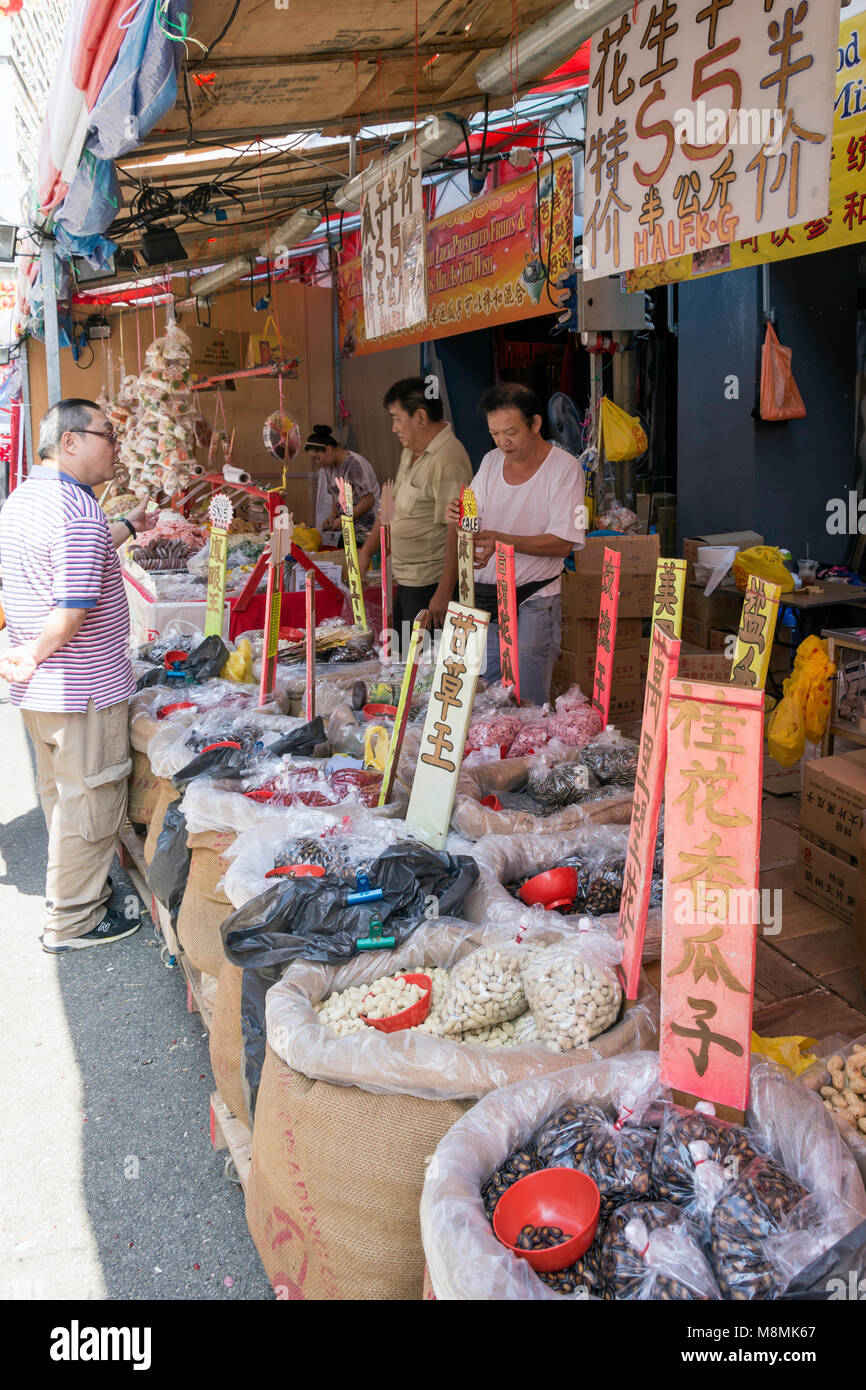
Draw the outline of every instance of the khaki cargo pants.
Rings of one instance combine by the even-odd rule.
[[[86,934],[103,919],[110,894],[107,878],[126,810],[128,778],[131,768],[128,740],[128,701],[98,710],[90,699],[85,713],[52,713],[28,710],[21,711],[36,756],[37,786],[48,830],[48,854],[43,932],[46,944],[55,944]]]

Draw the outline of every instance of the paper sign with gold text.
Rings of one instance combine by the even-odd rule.
[[[623,943],[623,959],[618,971],[627,1001],[637,1000],[655,853],[659,814],[662,800],[667,742],[667,716],[671,681],[676,678],[681,642],[656,626],[651,640],[639,756],[619,917],[618,937]]]
[[[747,1107],[759,896],[764,694],[760,691],[677,680],[672,683],[669,703],[665,811],[663,942],[661,982],[661,1080],[689,1103],[696,1097],[740,1113]]]
[[[486,653],[488,614],[451,602],[448,607],[436,661],[430,699],[421,740],[419,756],[405,822],[432,848],[442,850],[447,837],[477,684]]]
[[[278,513],[270,539],[264,627],[265,641],[262,662],[259,703],[263,705],[269,701],[273,693],[275,681],[283,589],[284,561],[289,552],[293,533],[292,516],[286,513]]]
[[[866,241],[866,102],[862,99],[866,78],[866,12],[851,18],[844,18],[839,28],[829,210],[823,215],[782,227],[776,231],[734,241],[730,246],[678,256],[627,273],[625,279],[628,290],[648,290],[660,285],[711,276],[728,271],[787,260]]]
[[[592,703],[601,715],[603,727],[608,725],[618,612],[621,563],[621,553],[605,547],[601,579],[601,595],[595,672]]]
[[[658,559],[656,575],[656,583],[653,606],[653,621],[650,639],[659,628],[671,638],[681,639],[687,562],[683,560]]]
[[[731,682],[744,688],[761,690],[765,688],[776,628],[781,591],[780,587],[753,575],[748,580],[731,674]]]
[[[412,147],[402,156],[399,164],[381,178],[372,177],[361,198],[361,254],[364,318],[369,338],[377,339],[424,322],[427,316],[425,245],[425,220],[420,159],[417,147]]]
[[[555,309],[547,295],[547,270],[552,284],[574,257],[574,184],[572,159],[569,155],[532,172],[429,222],[426,231],[427,319],[422,323],[382,338],[374,338],[366,326],[362,258],[343,263],[337,270],[341,356],[349,357],[548,314]]]
[[[514,686],[514,700],[520,701],[520,685],[518,623],[514,553],[514,547],[497,542],[495,547],[498,624],[500,649],[500,666],[502,683]]]
[[[391,795],[411,706],[411,701],[417,675],[418,664],[422,650],[422,640],[426,630],[427,614],[425,609],[416,619],[413,626],[401,689],[381,787],[378,806],[387,805]]]
[[[230,499],[222,494],[216,494],[209,505],[210,530],[205,627],[204,636],[222,636],[225,599],[228,530],[232,522],[234,510]]]
[[[784,0],[662,0],[638,6],[593,35],[587,114],[583,276],[585,281],[655,264],[691,251],[727,251],[732,242],[828,214],[839,0],[794,4]]]

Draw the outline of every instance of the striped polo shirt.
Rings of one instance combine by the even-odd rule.
[[[3,571],[3,603],[12,647],[34,640],[55,608],[82,608],[90,610],[78,634],[40,665],[30,680],[11,684],[11,703],[25,709],[52,712],[85,712],[91,699],[99,710],[129,698],[136,688],[129,653],[129,612],[118,558],[106,518],[91,488],[55,469],[40,467],[10,495],[0,511],[0,559]]]

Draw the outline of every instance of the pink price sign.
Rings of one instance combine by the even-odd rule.
[[[659,815],[663,791],[667,742],[667,719],[671,682],[675,679],[679,661],[681,642],[657,627],[654,631],[649,662],[639,756],[617,935],[623,943],[623,958],[619,971],[627,1001],[637,1000],[653,870]]]
[[[603,727],[608,724],[611,696],[611,689],[619,599],[621,560],[621,553],[605,547],[601,579],[601,596],[595,673],[592,704],[601,715]]]
[[[496,575],[501,677],[503,683],[513,685],[515,700],[520,701],[520,684],[517,605],[514,554],[514,547],[496,542]]]
[[[747,1109],[759,894],[764,692],[675,680],[670,689],[665,806],[664,911],[661,998],[661,1079],[685,1105],[706,1099],[735,1118]]]
[[[305,712],[307,721],[312,721],[315,717],[316,640],[316,575],[308,571],[305,578],[306,655],[306,683]]]

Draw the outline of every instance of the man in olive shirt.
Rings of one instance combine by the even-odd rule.
[[[427,398],[424,380],[419,377],[400,380],[387,391],[383,403],[392,418],[392,428],[403,447],[394,489],[394,516],[391,526],[392,570],[397,586],[394,621],[402,640],[404,623],[412,624],[418,613],[427,608],[430,626],[441,627],[457,583],[456,534],[448,528],[446,516],[448,502],[473,480],[469,457],[443,416],[442,400]],[[363,575],[379,546],[379,525],[375,524],[359,555]]]

